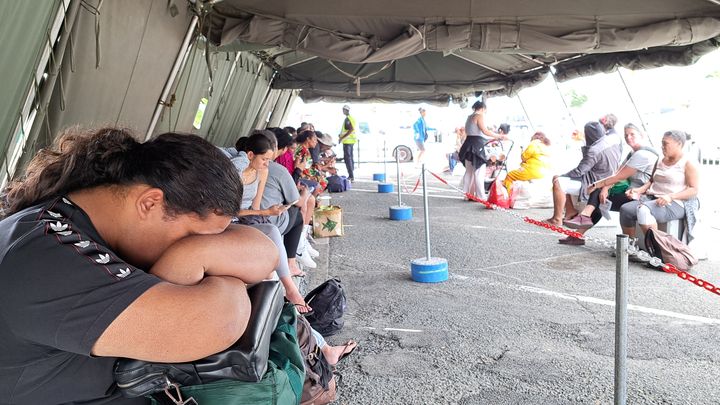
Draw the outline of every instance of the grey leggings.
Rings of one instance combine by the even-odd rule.
[[[634,227],[636,223],[643,225],[653,225],[659,223],[666,223],[673,220],[684,218],[685,214],[684,207],[674,200],[671,204],[662,207],[658,206],[656,200],[652,200],[643,195],[640,201],[631,201],[621,206],[620,211],[620,223],[622,227],[629,228]]]
[[[280,256],[278,265],[276,269],[278,277],[286,277],[290,275],[290,272],[288,262],[288,258],[284,244],[283,238],[276,226],[272,224],[258,223],[258,224],[249,225],[259,230],[269,237],[277,247]]]

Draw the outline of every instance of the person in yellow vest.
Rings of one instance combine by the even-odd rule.
[[[343,157],[348,174],[348,179],[354,182],[354,171],[353,150],[354,146],[357,142],[356,133],[357,126],[354,118],[350,116],[350,109],[349,105],[343,105],[343,114],[346,116],[343,122],[339,136],[339,142],[343,144]]]

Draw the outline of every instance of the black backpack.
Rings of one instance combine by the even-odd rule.
[[[327,177],[327,188],[328,192],[334,193],[339,192],[344,192],[350,189],[350,183],[345,176],[340,176],[335,175]]]
[[[339,332],[344,325],[343,316],[347,307],[347,300],[346,295],[339,279],[335,278],[326,281],[310,292],[305,298],[306,303],[313,309],[313,314],[305,316],[313,328],[323,336],[330,336]]]

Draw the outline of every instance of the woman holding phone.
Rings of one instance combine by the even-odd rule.
[[[260,208],[264,190],[268,175],[268,167],[274,156],[275,148],[269,137],[273,134],[264,135],[261,131],[248,137],[240,138],[236,144],[238,151],[245,152],[247,158],[240,163],[240,174],[243,185],[243,191],[241,207],[237,214],[239,223],[254,227],[262,231],[278,246],[280,257],[276,270],[278,277],[285,288],[286,298],[296,306],[301,314],[307,314],[313,311],[306,303],[292,280],[291,276],[305,276],[297,265],[296,256],[298,238],[292,243],[292,238],[283,238],[277,226],[272,224],[266,217],[271,216],[278,216],[288,209],[290,205],[275,204],[265,209]],[[302,232],[302,221],[299,228]]]

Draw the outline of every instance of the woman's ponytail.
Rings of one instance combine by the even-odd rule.
[[[82,130],[77,127],[73,127],[64,131],[51,147],[40,150],[28,165],[24,178],[10,183],[4,192],[3,207],[4,217],[52,197],[66,194],[79,189],[88,188],[103,184],[119,184],[129,177],[128,162],[132,161],[130,154],[137,151],[140,145],[127,129],[104,128],[93,130]]]
[[[74,191],[101,186],[143,184],[161,189],[164,194],[166,213],[172,215],[193,212],[203,217],[211,213],[234,215],[239,209],[242,193],[242,185],[235,169],[228,159],[214,146],[200,137],[187,134],[170,133],[162,134],[144,143],[137,142],[129,129],[117,128],[107,128],[84,130],[74,127],[63,132],[52,147],[39,151],[30,163],[23,178],[10,183],[2,195],[2,216],[7,216],[48,199],[68,194]]]

